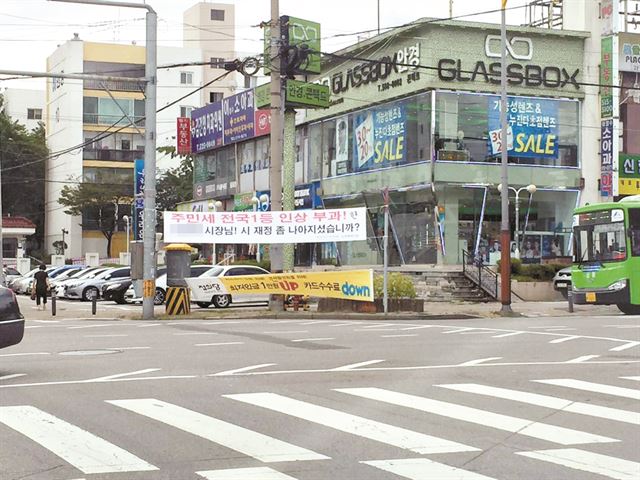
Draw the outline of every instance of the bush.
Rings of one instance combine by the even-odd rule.
[[[523,265],[521,260],[516,258],[511,258],[510,266],[511,274],[512,276],[517,275],[519,275],[523,273]],[[500,270],[500,265],[501,261],[499,259],[497,262],[498,273]]]
[[[416,293],[414,284],[409,276],[399,273],[389,273],[388,280],[388,296],[391,299],[406,298],[416,298]],[[383,298],[383,275],[376,275],[374,278],[374,294],[375,298]]]

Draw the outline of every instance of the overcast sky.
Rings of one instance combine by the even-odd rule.
[[[54,51],[57,45],[71,38],[74,33],[79,33],[81,39],[91,41],[144,44],[144,10],[59,3],[45,0],[0,0],[0,69],[42,71],[46,70],[46,57]],[[338,34],[360,32],[377,28],[377,0],[280,0],[280,13],[320,22],[322,26],[323,50],[332,51],[356,42],[356,35],[333,37]],[[240,57],[260,53],[262,32],[257,26],[261,21],[268,20],[270,13],[270,0],[229,0],[220,3],[232,3],[236,5],[236,48]],[[424,17],[449,17],[449,0],[379,0],[381,28],[400,25]],[[197,0],[146,0],[158,13],[159,21],[158,36],[160,44],[182,46],[182,12],[195,4]],[[453,0],[453,16],[467,15],[500,8],[501,0]],[[524,24],[526,0],[509,0],[508,23]],[[0,87],[29,88],[45,88],[42,80],[0,81]],[[487,15],[472,15],[460,19],[499,22],[499,13]]]

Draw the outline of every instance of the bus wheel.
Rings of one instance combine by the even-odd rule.
[[[640,305],[626,304],[617,304],[618,309],[622,312],[627,315],[640,315]]]

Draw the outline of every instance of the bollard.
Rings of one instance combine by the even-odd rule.
[[[568,292],[567,290],[568,298],[568,309],[569,313],[573,313],[574,311],[573,298],[572,287],[568,287]]]
[[[56,316],[56,296],[55,291],[52,291],[51,302],[51,310],[52,316]]]
[[[92,302],[92,315],[96,315],[97,305],[97,295],[94,295],[91,300]]]

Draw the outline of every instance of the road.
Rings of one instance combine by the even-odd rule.
[[[207,479],[224,480],[417,479],[502,480],[525,479],[640,479],[640,324],[638,317],[612,316],[408,321],[280,320],[256,319],[148,321],[63,318],[29,321],[23,344],[0,351],[0,478],[4,480],[112,480]]]

